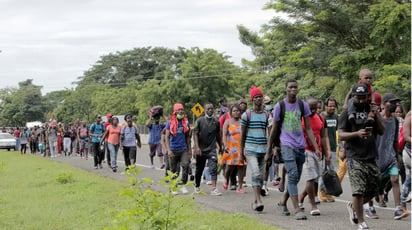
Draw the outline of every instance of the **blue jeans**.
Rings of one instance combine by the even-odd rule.
[[[300,179],[302,172],[303,165],[305,161],[305,151],[304,149],[300,149],[292,148],[288,146],[282,145],[281,148],[281,153],[284,160],[288,178],[287,185],[286,187],[288,192],[290,196],[297,196],[298,194],[298,189],[297,185]]]
[[[411,191],[411,156],[410,158],[411,149],[406,146],[405,147],[403,151],[403,160],[405,167],[406,174],[406,178],[403,185],[402,184],[401,193],[401,206],[406,207],[406,200],[408,196],[408,195]]]
[[[117,157],[119,146],[119,144],[115,145],[114,145],[110,143],[108,143],[108,149],[110,153],[111,167],[113,168],[117,168]]]
[[[252,188],[253,187],[262,187],[263,183],[263,180],[265,165],[264,159],[265,153],[259,153],[250,151],[246,151],[247,157],[248,167],[250,167],[251,173]]]

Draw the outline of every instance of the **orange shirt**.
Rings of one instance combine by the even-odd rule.
[[[108,132],[107,139],[108,143],[115,145],[120,144],[120,135],[121,127],[122,126],[118,125],[115,127],[111,125],[110,124],[107,128]]]

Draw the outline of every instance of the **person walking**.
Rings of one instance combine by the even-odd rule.
[[[167,153],[170,160],[171,172],[177,176],[180,170],[180,167],[182,167],[182,171],[181,184],[183,185],[179,191],[183,194],[188,194],[188,190],[185,186],[188,180],[189,164],[189,159],[191,158],[192,154],[190,136],[190,128],[189,123],[186,117],[183,105],[179,103],[175,103],[173,106],[173,112],[166,124],[166,141]],[[173,194],[178,194],[178,191],[172,191]]]
[[[95,122],[91,125],[89,129],[89,133],[91,137],[92,145],[92,149],[94,161],[94,168],[96,169],[101,168],[99,169],[103,169],[102,162],[104,158],[104,152],[101,150],[100,145],[102,138],[103,133],[105,132],[105,128],[103,124],[102,123],[102,119],[101,115],[96,115],[95,118]]]
[[[111,168],[113,172],[117,172],[117,167],[118,169],[117,162],[117,156],[120,145],[120,136],[121,128],[119,124],[119,120],[116,116],[112,118],[112,123],[108,126],[103,135],[101,139],[101,142],[107,137],[108,151],[109,149],[111,164]],[[99,143],[101,145],[104,143]]]
[[[338,135],[340,140],[345,141],[346,156],[350,182],[352,191],[352,201],[348,202],[347,206],[350,222],[355,225],[358,224],[358,229],[368,229],[368,226],[364,219],[363,212],[363,205],[372,199],[377,193],[379,178],[379,169],[376,163],[377,152],[375,139],[377,134],[382,135],[384,132],[384,127],[381,121],[380,115],[377,111],[377,105],[369,106],[368,99],[368,87],[364,84],[356,84],[352,89],[352,99],[356,112],[350,114],[346,108],[339,117],[339,126]],[[350,122],[349,117],[352,114],[354,115]]]
[[[269,141],[265,159],[271,161],[275,146],[281,148],[281,155],[283,159],[287,173],[288,179],[286,187],[286,191],[278,205],[278,210],[284,215],[291,215],[287,207],[287,201],[290,196],[294,208],[295,218],[298,220],[305,220],[306,218],[304,211],[299,208],[298,195],[298,189],[297,185],[300,179],[304,162],[305,162],[305,146],[306,146],[302,124],[302,119],[304,120],[305,128],[308,137],[314,149],[315,156],[319,159],[321,158],[321,153],[315,140],[308,117],[312,114],[307,103],[297,98],[298,92],[298,82],[294,79],[288,79],[285,84],[286,96],[282,101],[276,103],[273,114],[273,122]]]
[[[218,159],[216,148],[217,143],[219,147],[219,153],[221,153],[222,149],[220,126],[218,120],[213,116],[214,108],[212,103],[207,103],[204,105],[205,111],[205,115],[196,120],[194,127],[194,149],[196,157],[195,184],[195,191],[200,193],[200,184],[204,169],[207,161],[208,162],[209,172],[211,176],[212,188],[211,195],[219,196],[223,194],[218,190],[216,183],[217,181]]]
[[[318,147],[322,154],[321,159],[315,152],[315,147],[311,143],[306,132],[304,123],[302,120],[302,127],[304,128],[306,144],[305,150],[305,154],[306,158],[303,168],[305,172],[306,180],[306,187],[304,191],[299,195],[299,208],[304,210],[303,204],[304,198],[308,195],[311,205],[310,216],[316,216],[320,215],[320,211],[317,206],[316,203],[315,195],[317,191],[315,184],[321,176],[323,169],[322,160],[324,157],[325,164],[330,165],[330,147],[327,132],[325,121],[322,115],[318,113],[318,100],[314,98],[308,98],[307,101],[312,114],[309,117],[309,121]]]
[[[240,144],[241,130],[240,119],[241,113],[239,105],[235,104],[228,110],[230,111],[231,119],[225,121],[223,127],[223,131],[222,140],[224,148],[224,154],[221,159],[222,165],[227,165],[224,173],[225,179],[223,186],[223,190],[227,190],[229,181],[233,172],[233,169],[236,167],[239,179],[238,182],[239,186],[236,192],[240,194],[243,194],[247,192],[243,188],[243,184],[244,166],[247,165],[245,155],[242,162],[240,155],[245,153],[240,152]]]
[[[28,129],[26,126],[20,133],[20,150],[21,154],[26,154],[27,148],[27,144],[29,141],[29,134]]]
[[[127,123],[127,125],[126,126],[122,126],[120,134],[121,144],[121,148],[123,151],[126,169],[127,171],[130,166],[134,166],[136,162],[136,156],[137,150],[136,146],[140,148],[141,148],[141,141],[139,133],[139,129],[133,124],[132,114],[126,114],[124,119]]]
[[[330,151],[331,158],[330,159],[329,165],[328,165],[330,169],[335,170],[337,169],[337,136],[336,136],[338,125],[338,117],[335,113],[338,104],[336,100],[332,98],[327,98],[324,103],[324,112],[322,112],[322,116],[325,118],[326,128],[328,136]],[[326,193],[323,181],[321,176],[319,179],[319,185],[318,196],[321,202],[333,202],[335,201],[334,197]],[[322,162],[322,168],[324,168],[326,162],[325,159]]]
[[[409,111],[406,116],[403,125],[403,134],[405,143],[403,151],[403,161],[405,166],[405,170],[406,178],[404,183],[402,187],[401,196],[401,207],[406,210],[406,205],[408,197],[411,191],[411,119],[412,115],[411,111]]]
[[[253,108],[242,114],[241,121],[241,138],[240,153],[246,153],[248,164],[251,170],[252,184],[254,199],[252,203],[252,209],[258,212],[263,211],[264,207],[261,198],[261,190],[263,183],[263,177],[265,165],[264,158],[267,145],[267,138],[268,116],[264,109],[263,102],[263,93],[261,89],[254,86],[252,86],[250,90],[250,98],[253,104]],[[240,161],[245,161],[243,154],[240,154]]]
[[[154,162],[154,157],[157,155],[159,158],[160,165],[160,169],[164,169],[165,166],[163,153],[161,141],[161,133],[164,128],[165,128],[165,124],[164,123],[160,123],[160,115],[156,116],[154,116],[150,115],[149,119],[146,121],[146,125],[149,129],[149,142],[148,140],[150,152],[149,157],[150,155],[151,168],[155,169]]]
[[[382,104],[381,121],[383,124],[385,131],[383,134],[376,137],[377,157],[377,164],[380,170],[381,179],[379,189],[379,201],[383,203],[383,194],[386,183],[389,180],[391,184],[392,188],[395,205],[396,207],[394,213],[394,219],[398,220],[408,216],[409,214],[407,210],[401,206],[400,201],[399,169],[398,166],[400,165],[398,156],[397,156],[399,128],[399,122],[394,115],[396,108],[400,101],[393,93],[386,93],[382,99]],[[364,204],[365,216],[369,218],[375,219],[379,218],[373,205],[372,199],[369,204]]]

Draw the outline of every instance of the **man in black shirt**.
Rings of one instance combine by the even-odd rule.
[[[363,213],[363,204],[366,203],[376,195],[379,181],[379,170],[376,164],[377,151],[375,141],[376,134],[382,135],[384,131],[383,125],[380,119],[380,115],[377,111],[377,105],[370,105],[367,101],[368,90],[366,85],[362,84],[357,84],[352,88],[353,102],[356,109],[354,122],[348,122],[349,115],[347,109],[343,111],[339,119],[339,139],[346,142],[345,148],[348,168],[353,200],[347,204],[351,223],[356,225],[359,224],[359,229],[369,229],[364,220]],[[371,110],[375,115],[373,121],[368,120],[368,114]]]

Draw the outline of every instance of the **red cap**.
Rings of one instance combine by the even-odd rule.
[[[250,97],[252,101],[254,97],[258,95],[261,95],[263,98],[263,93],[261,89],[255,86],[252,86],[250,90]]]
[[[113,114],[111,113],[107,113],[106,116],[108,118],[112,118],[113,116]]]

